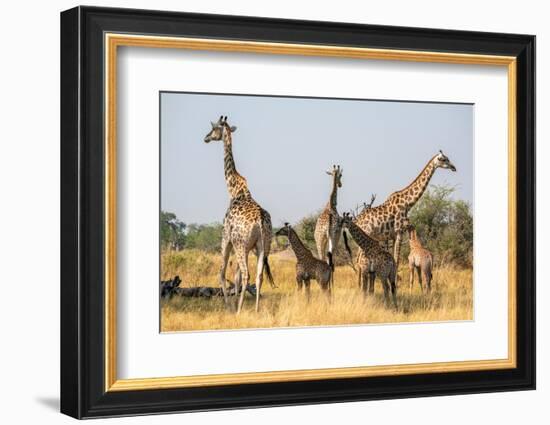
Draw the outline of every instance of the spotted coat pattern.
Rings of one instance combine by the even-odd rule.
[[[310,250],[305,246],[296,233],[287,222],[276,234],[278,236],[286,236],[295,255],[297,260],[296,265],[296,280],[298,289],[300,290],[305,287],[306,295],[309,299],[310,291],[310,282],[312,278],[317,281],[323,291],[330,293],[330,283],[332,271],[331,267],[326,262],[314,257]]]
[[[365,294],[374,292],[374,286],[375,278],[378,277],[381,281],[383,286],[386,303],[389,298],[389,292],[391,291],[394,307],[397,308],[396,289],[396,264],[391,254],[383,249],[378,241],[367,234],[357,225],[353,222],[349,213],[344,213],[342,221],[344,228],[348,230],[359,247],[362,255],[359,263],[357,264],[359,269],[359,285]]]
[[[227,187],[230,198],[230,203],[224,218],[221,248],[222,256],[222,263],[219,276],[226,304],[228,304],[228,297],[227,282],[225,277],[230,255],[233,249],[238,268],[235,284],[239,286],[247,287],[249,280],[248,255],[250,251],[254,251],[258,259],[256,275],[256,311],[259,311],[260,295],[264,271],[266,272],[269,282],[274,285],[269,268],[268,257],[270,253],[272,234],[272,226],[270,214],[259,205],[253,198],[250,192],[245,178],[237,172],[232,151],[232,133],[237,129],[227,124],[227,118],[220,117],[217,123],[212,123],[212,129],[205,138],[206,143],[216,140],[223,140],[224,148],[224,173]],[[245,291],[240,291],[240,297],[237,301],[239,292],[238,289],[235,293],[235,305],[237,312],[241,312]]]
[[[317,220],[314,235],[318,256],[322,261],[328,261],[329,265],[333,266],[333,260],[339,241],[342,230],[342,224],[337,209],[337,191],[342,185],[342,169],[338,166],[334,165],[332,170],[327,172],[332,178],[332,188],[329,200]]]
[[[383,241],[393,240],[395,242],[394,251],[394,259],[398,264],[402,237],[402,234],[410,228],[410,222],[408,218],[408,213],[424,193],[433,175],[437,168],[451,169],[452,171],[456,171],[455,167],[441,151],[430,160],[414,181],[405,188],[390,195],[382,205],[363,210],[356,218],[355,222],[363,231],[376,238]],[[358,262],[362,260],[358,257]]]
[[[431,252],[425,248],[423,246],[419,238],[415,229],[410,229],[409,234],[410,253],[408,257],[409,269],[409,289],[411,292],[414,284],[414,275],[416,270],[421,291],[423,291],[422,279],[424,278],[426,285],[426,290],[431,292],[431,287],[433,263],[433,256]]]

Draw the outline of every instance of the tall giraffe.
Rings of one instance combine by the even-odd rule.
[[[374,286],[375,278],[378,277],[381,281],[383,286],[385,299],[388,303],[389,293],[391,291],[394,307],[397,308],[396,289],[397,267],[392,255],[381,247],[379,241],[371,237],[366,233],[357,225],[353,221],[349,213],[344,213],[342,219],[343,227],[347,229],[359,247],[362,254],[362,261],[359,265],[359,276],[360,286],[366,296],[367,292],[374,292]]]
[[[432,157],[420,173],[408,186],[401,190],[393,193],[388,197],[384,203],[378,206],[363,210],[355,219],[355,223],[365,232],[379,240],[394,240],[394,260],[398,265],[402,238],[402,234],[410,228],[410,222],[408,218],[408,213],[424,193],[433,175],[438,168],[449,169],[455,173],[456,167],[451,163],[448,157],[440,150],[439,153]],[[357,261],[362,261],[359,257]]]
[[[308,301],[310,296],[310,280],[313,279],[317,281],[323,291],[330,295],[330,281],[332,272],[331,268],[326,262],[314,257],[310,250],[305,246],[289,223],[285,223],[283,227],[275,234],[278,236],[286,236],[295,255],[297,260],[296,265],[296,278],[297,286],[299,290],[305,287],[306,295]]]
[[[257,257],[256,288],[256,311],[259,310],[260,295],[264,270],[269,282],[274,285],[268,261],[270,251],[272,235],[272,227],[270,214],[259,205],[252,197],[245,178],[237,172],[232,151],[232,133],[236,132],[236,127],[227,124],[227,117],[220,117],[216,123],[212,122],[212,129],[204,138],[205,143],[222,140],[224,145],[224,174],[230,198],[230,203],[224,218],[221,248],[222,256],[222,264],[219,277],[225,301],[228,305],[228,298],[225,275],[230,254],[233,248],[239,270],[235,285],[235,301],[237,313],[241,312],[245,291],[241,290],[237,305],[240,283],[246,289],[249,281],[248,260],[248,253],[254,249]]]
[[[332,177],[332,187],[329,200],[317,220],[314,235],[318,256],[321,260],[326,261],[328,260],[328,264],[334,269],[333,259],[336,251],[342,230],[342,226],[341,219],[337,210],[337,195],[338,189],[342,187],[342,178],[343,170],[340,166],[333,165],[332,169],[325,172]],[[351,259],[351,251],[345,238],[345,245]]]

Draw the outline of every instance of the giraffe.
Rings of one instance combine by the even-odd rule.
[[[246,179],[237,172],[232,152],[232,133],[236,132],[236,127],[228,125],[226,117],[221,116],[216,123],[211,121],[212,129],[204,138],[205,143],[223,140],[224,150],[224,171],[226,183],[230,198],[230,203],[224,218],[221,248],[222,256],[222,265],[220,269],[219,277],[226,305],[228,305],[228,296],[225,276],[230,253],[233,248],[238,268],[236,280],[235,301],[237,313],[241,312],[245,291],[239,291],[240,283],[247,289],[249,280],[248,261],[248,253],[254,249],[257,257],[256,286],[256,311],[259,311],[260,295],[264,270],[270,283],[274,286],[268,260],[272,236],[272,227],[270,214],[265,210],[253,199],[248,187]]]
[[[389,292],[391,292],[394,308],[397,309],[396,288],[397,269],[396,264],[391,254],[383,249],[378,241],[367,234],[353,221],[350,213],[344,213],[342,219],[343,228],[348,230],[359,247],[362,254],[362,260],[359,264],[359,274],[360,286],[365,294],[374,292],[374,283],[377,275],[382,282],[386,304],[389,299]]]
[[[286,236],[297,259],[296,268],[296,277],[297,287],[300,291],[305,286],[306,296],[309,301],[310,295],[310,280],[313,279],[317,281],[323,291],[330,295],[331,291],[330,283],[332,272],[330,265],[325,262],[313,256],[309,249],[305,246],[289,223],[285,223],[283,227],[275,234],[278,236]]]
[[[342,232],[342,226],[341,219],[337,210],[337,189],[342,187],[342,178],[343,170],[340,166],[333,165],[332,169],[325,172],[332,177],[332,188],[329,200],[317,220],[314,235],[318,256],[322,261],[327,261],[334,272],[333,258]],[[344,233],[344,240],[346,249],[351,259],[351,251],[347,242],[347,237]]]
[[[410,223],[408,217],[408,213],[424,193],[431,179],[437,168],[448,169],[455,172],[456,168],[450,161],[448,157],[440,150],[438,154],[431,158],[420,173],[408,186],[401,190],[395,192],[390,195],[382,205],[363,210],[356,218],[355,223],[365,232],[381,240],[394,240],[394,260],[398,265],[401,245],[402,234],[410,228]],[[357,261],[362,261],[359,257]]]
[[[423,291],[422,278],[423,276],[426,283],[426,288],[427,292],[431,292],[431,286],[433,262],[433,256],[431,252],[422,246],[422,242],[418,239],[416,230],[412,227],[409,231],[409,235],[410,253],[408,257],[409,269],[410,274],[409,283],[409,292],[412,292],[414,281],[414,276],[415,268],[417,273],[421,291]]]

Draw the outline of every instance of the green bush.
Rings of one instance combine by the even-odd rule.
[[[170,249],[178,251],[185,248],[198,249],[210,252],[218,252],[220,249],[223,227],[220,223],[202,224],[186,224],[180,221],[174,213],[161,211],[160,218],[160,231],[161,245],[162,249]]]
[[[208,252],[219,252],[221,249],[221,242],[223,229],[223,225],[218,223],[211,224],[191,224],[187,226],[185,248],[204,250]]]
[[[320,213],[316,213],[303,217],[294,227],[294,229],[300,238],[307,247],[315,253],[316,253],[316,247],[314,235],[315,231],[316,223]]]
[[[470,206],[466,201],[453,199],[452,195],[455,189],[448,186],[432,186],[422,197],[409,213],[410,220],[417,230],[418,235],[424,246],[434,254],[436,263],[441,264],[451,263],[462,267],[471,267],[473,260],[473,218]],[[404,243],[402,250],[404,257],[408,256],[408,243]]]

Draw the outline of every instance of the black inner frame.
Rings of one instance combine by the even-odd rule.
[[[320,22],[123,9],[78,7],[61,13],[61,332],[61,412],[78,418],[302,404],[534,389],[535,385],[535,42],[535,36]],[[111,392],[104,392],[104,145],[104,36],[106,32],[346,46],[516,56],[517,63],[517,369],[411,375],[252,384],[196,388]]]

